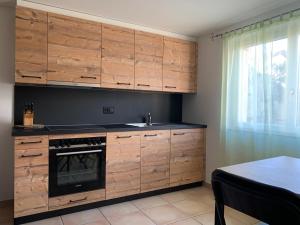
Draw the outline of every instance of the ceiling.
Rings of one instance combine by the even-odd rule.
[[[300,0],[210,0],[83,0],[22,0],[24,1],[33,2],[75,11],[105,18],[161,30],[188,36],[195,37],[208,32],[230,26],[239,22],[262,14],[295,2]]]

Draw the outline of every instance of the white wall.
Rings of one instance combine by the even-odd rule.
[[[14,71],[14,12],[14,8],[10,7],[0,6],[0,201],[4,200],[13,199],[13,143],[11,135],[11,130],[13,122],[13,93]]]
[[[222,75],[222,39],[211,40],[210,35],[208,35],[203,37],[199,38],[198,43],[199,48],[198,51],[198,93],[195,95],[185,95],[183,98],[183,121],[194,123],[204,123],[208,125],[207,131],[206,148],[206,181],[210,183],[212,170],[225,165],[224,158],[224,152],[221,145],[219,136],[220,132],[221,95]],[[265,13],[265,14],[247,21],[243,21],[225,30],[230,30],[250,24],[294,9],[300,8],[300,2],[295,2],[297,3],[290,4],[273,11]]]
[[[199,39],[198,44],[199,48],[198,55],[198,91],[196,95],[185,95],[183,98],[183,121],[195,123],[204,123],[208,125],[207,131],[206,148],[206,181],[210,183],[210,174],[214,169],[223,165],[223,159],[221,147],[219,141],[219,130],[221,106],[221,84],[222,79],[221,75],[222,71],[222,42],[220,39],[213,41],[211,41],[210,37],[204,37]]]

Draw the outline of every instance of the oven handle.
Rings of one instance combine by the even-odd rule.
[[[60,156],[73,155],[81,154],[85,154],[94,153],[101,152],[104,150],[99,149],[101,150],[97,150],[83,151],[72,152],[60,153],[56,153],[56,156]]]

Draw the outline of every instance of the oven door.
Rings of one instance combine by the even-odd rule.
[[[103,188],[105,187],[105,147],[96,147],[92,148],[86,149],[81,148],[62,150],[50,150],[49,165],[50,174],[49,181],[49,197],[51,197],[81,192]]]

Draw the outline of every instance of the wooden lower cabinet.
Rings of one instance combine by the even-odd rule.
[[[49,210],[54,210],[66,208],[80,205],[94,202],[101,201],[105,200],[105,189],[101,189],[99,190],[91,191],[73,194],[60,196],[57,197],[49,198]]]
[[[154,131],[148,131],[142,132],[141,137],[141,192],[146,192],[169,187],[170,161],[170,130],[156,130]]]
[[[47,136],[35,136],[31,137],[24,137],[15,139],[15,159],[14,182],[14,216],[16,217],[25,216],[29,215],[48,211],[48,151]]]
[[[109,199],[126,196],[140,193],[140,183],[141,169],[140,140],[140,132],[121,132],[117,133],[108,133],[107,136],[106,163],[106,199]]]
[[[49,147],[48,140],[57,138],[60,136],[37,136],[15,137],[15,146],[14,213],[14,218],[55,210],[106,200],[138,194],[140,193],[162,189],[196,182],[203,181],[204,177],[205,155],[205,129],[196,129],[160,130],[143,131],[115,132],[107,133],[106,160],[106,187],[103,189],[48,198],[48,175],[49,171],[48,162]],[[69,134],[64,136],[69,138],[79,136]],[[97,134],[81,134],[80,136],[91,135]]]
[[[171,130],[171,149],[170,172],[170,186],[175,186],[187,184],[202,181],[204,178],[204,174],[205,142],[204,138],[205,134],[204,129],[182,129],[178,130]]]

